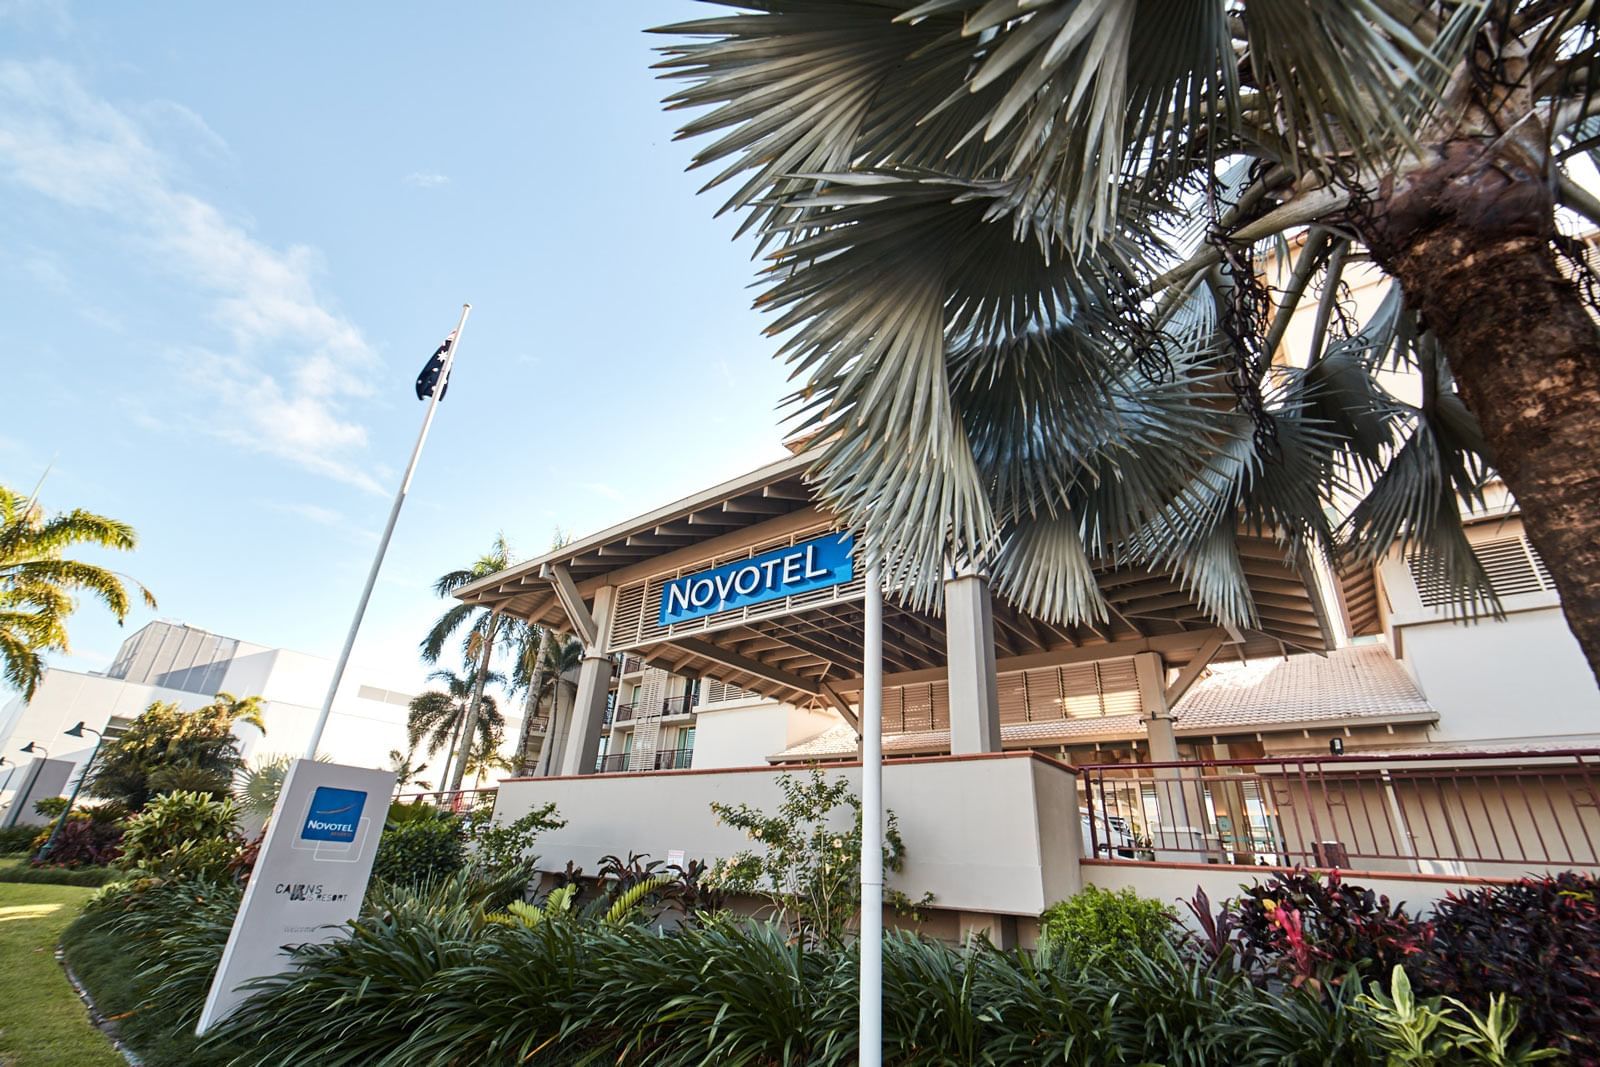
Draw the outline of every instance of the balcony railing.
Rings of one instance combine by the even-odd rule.
[[[690,699],[687,695],[682,695],[664,699],[661,703],[661,716],[666,717],[690,714],[691,709]]]
[[[618,723],[646,719],[681,716],[692,714],[694,709],[687,696],[682,695],[653,702],[641,702],[616,705],[614,721]]]
[[[632,720],[635,716],[639,705],[631,703],[617,705],[614,715],[614,722],[622,722]]]
[[[655,756],[655,770],[677,770],[689,768],[692,762],[693,746],[679,748],[658,750]]]
[[[1544,752],[1489,752],[1227,760],[1080,766],[1086,855],[1117,860],[1360,868],[1449,875],[1510,876],[1552,868],[1600,868],[1600,749]]]
[[[625,771],[628,767],[631,753],[621,752],[598,756],[596,762],[595,773],[616,772]]]
[[[392,799],[396,803],[407,805],[425,805],[458,814],[473,810],[493,808],[499,787],[487,787],[471,789],[399,793]]]

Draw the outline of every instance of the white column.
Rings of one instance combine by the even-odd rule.
[[[881,575],[875,563],[867,568],[864,597],[863,686],[861,705],[862,753],[862,798],[859,1031],[858,1063],[864,1067],[879,1067],[882,1060],[883,817],[881,740],[882,736],[883,639]]]
[[[1158,860],[1176,862],[1203,862],[1205,810],[1199,777],[1200,770],[1197,766],[1187,775],[1182,767],[1155,770],[1157,794],[1162,814],[1162,825],[1153,829]],[[1159,653],[1146,652],[1133,657],[1144,710],[1150,763],[1173,763],[1180,761],[1171,711],[1166,699],[1166,668]],[[1163,844],[1170,846],[1170,852],[1161,850]]]
[[[577,693],[573,705],[567,738],[561,753],[561,775],[577,775],[594,773],[612,671],[612,662],[606,650],[614,589],[606,585],[596,591],[593,610],[597,633],[596,641],[586,646],[580,667]]]
[[[952,754],[999,752],[1002,747],[999,714],[991,595],[986,577],[973,571],[959,571],[945,582],[945,616]]]

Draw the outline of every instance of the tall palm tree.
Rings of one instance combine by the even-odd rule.
[[[127,585],[132,583],[147,606],[155,608],[155,599],[144,586],[101,566],[64,558],[67,550],[82,544],[130,552],[138,542],[133,528],[124,523],[79,509],[47,517],[32,497],[25,497],[0,484],[0,670],[7,683],[31,699],[44,672],[43,652],[69,652],[67,621],[77,605],[74,593],[87,592],[101,600],[121,623],[131,607]]]
[[[503,682],[502,675],[491,671],[486,679],[470,667],[465,675],[442,669],[432,672],[428,678],[445,683],[444,691],[431,690],[414,697],[408,704],[408,740],[412,751],[422,744],[430,760],[443,748],[447,750],[446,769],[465,763],[457,757],[468,748],[460,742],[463,736],[491,736],[504,729],[504,719],[493,697],[482,692],[485,682]],[[442,779],[440,787],[446,790],[459,789],[459,785],[449,786]]]
[[[473,778],[473,789],[481,788],[484,775],[495,770],[510,770],[513,763],[502,754],[503,735],[497,730],[487,734],[480,732],[468,752],[467,769]]]
[[[555,719],[559,707],[558,692],[567,683],[564,677],[581,663],[583,648],[581,641],[569,635],[559,635],[551,629],[520,621],[516,628],[517,657],[514,663],[508,688],[513,694],[520,693],[524,695],[524,718],[514,766],[521,773],[526,773],[537,760],[540,753],[531,750],[533,725],[544,710],[548,711],[544,745],[548,746],[557,726]]]
[[[688,82],[669,105],[700,109],[682,135],[717,134],[699,153],[771,258],[761,306],[781,313],[771,327],[803,382],[793,402],[813,435],[814,477],[905,596],[924,604],[938,598],[940,569],[951,559],[986,564],[999,587],[1034,610],[1064,620],[1103,614],[1089,561],[1103,558],[1170,569],[1217,620],[1248,625],[1255,613],[1233,538],[1241,527],[1271,533],[1291,558],[1306,548],[1372,560],[1397,545],[1426,557],[1468,610],[1499,610],[1486,576],[1468,548],[1458,508],[1478,506],[1492,465],[1518,499],[1531,539],[1552,571],[1571,627],[1600,678],[1600,283],[1556,211],[1563,207],[1587,230],[1600,225],[1600,200],[1573,181],[1573,164],[1600,151],[1600,6],[1553,0],[1035,0],[734,0],[747,11],[675,26],[662,68]],[[1359,264],[1396,283],[1368,322],[1351,321],[1342,281]],[[1293,373],[1271,367],[1301,303],[1316,335]],[[1379,372],[1399,365],[1421,375],[1422,403],[1404,404],[1379,385]],[[1274,279],[1263,270],[1264,252],[1285,269]],[[1342,522],[1323,506],[1349,498]]]
[[[476,684],[466,713],[464,731],[470,736],[474,730],[484,698],[483,686],[492,676],[489,666],[497,646],[510,637],[508,621],[496,611],[457,602],[443,613],[422,641],[420,647],[423,661],[436,664],[449,638],[464,627],[463,653],[468,663],[477,663],[474,673]],[[505,569],[515,561],[503,535],[496,536],[489,550],[467,568],[450,571],[439,577],[434,584],[435,594],[441,597],[449,597],[458,589],[478,579]],[[459,790],[466,770],[467,746],[463,746],[447,771],[448,790]]]

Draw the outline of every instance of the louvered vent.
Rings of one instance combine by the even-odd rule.
[[[1000,717],[1003,724],[1134,714],[1143,712],[1133,660],[1121,659],[1003,673],[998,678]]]
[[[817,605],[858,600],[862,595],[864,575],[846,583],[663,626],[658,623],[661,592],[665,583],[683,575],[697,573],[809,540],[827,532],[831,527],[821,526],[754,545],[731,554],[709,558],[619,588],[612,617],[608,650],[615,651],[670,639],[674,637],[720,630],[751,620],[790,614]]]
[[[1472,550],[1489,577],[1495,593],[1501,597],[1555,590],[1547,568],[1534,548],[1524,537],[1518,536],[1473,544]],[[1451,601],[1450,590],[1438,567],[1420,555],[1407,557],[1407,564],[1423,605],[1432,608],[1447,607]]]
[[[760,695],[754,692],[745,690],[735,685],[720,680],[707,678],[702,684],[699,706],[703,707],[712,705],[759,699]]]

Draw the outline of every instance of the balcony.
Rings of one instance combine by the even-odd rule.
[[[618,752],[604,755],[597,757],[595,769],[597,773],[613,773],[627,770],[631,752]]]
[[[631,703],[617,705],[610,721],[617,723],[627,722],[635,718],[639,705]]]
[[[658,750],[655,756],[655,770],[677,770],[688,769],[692,762],[693,746],[679,748]]]
[[[686,717],[695,713],[688,696],[681,695],[652,702],[643,701],[617,705],[614,714],[606,720],[607,724],[620,724],[645,719]]]

